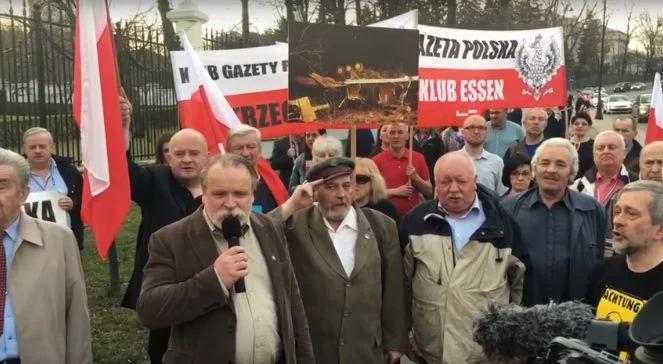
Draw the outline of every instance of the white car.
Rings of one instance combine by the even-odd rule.
[[[623,95],[612,95],[605,101],[604,106],[604,113],[608,114],[611,113],[630,113],[632,108],[632,101],[627,97]]]
[[[593,94],[591,101],[592,106],[596,107],[598,104],[598,92],[594,91]],[[605,104],[609,97],[609,94],[604,90],[606,89],[602,89],[601,92],[601,99],[604,104]]]

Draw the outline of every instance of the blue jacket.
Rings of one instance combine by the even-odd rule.
[[[570,253],[568,291],[568,296],[572,299],[579,299],[585,296],[589,282],[589,275],[595,265],[601,261],[604,252],[606,225],[606,217],[604,208],[594,199],[572,190],[567,189],[572,207],[570,223]],[[527,224],[537,224],[528,218],[530,207],[538,198],[539,189],[536,187],[521,194],[507,197],[502,203],[503,207],[521,227]],[[526,306],[546,301],[538,289],[536,282],[532,282],[522,300]],[[524,242],[531,257],[537,253],[537,249],[545,249],[541,244],[537,244],[539,237],[535,236],[522,236]],[[535,271],[542,268],[535,266],[531,260],[531,270]]]

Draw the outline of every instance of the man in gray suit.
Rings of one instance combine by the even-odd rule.
[[[355,184],[353,180],[354,162],[348,158],[338,157],[317,164],[308,171],[307,180],[314,181],[314,198],[317,204],[294,212],[285,225],[289,249],[309,324],[313,348],[317,363],[344,364],[365,363],[370,364],[397,363],[408,346],[402,259],[395,222],[387,216],[372,210],[363,210],[353,203]],[[277,217],[282,217],[282,207],[272,212]]]

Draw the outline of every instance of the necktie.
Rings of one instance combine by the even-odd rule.
[[[6,254],[4,244],[5,231],[0,230],[0,335],[2,335],[4,330],[5,303],[6,292],[7,278],[7,273]]]

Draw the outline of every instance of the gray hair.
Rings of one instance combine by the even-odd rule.
[[[258,183],[258,174],[252,163],[247,159],[239,155],[230,153],[227,153],[222,155],[220,154],[208,160],[207,162],[201,171],[199,178],[202,190],[205,191],[207,186],[207,178],[210,169],[216,165],[220,165],[221,167],[244,168],[247,170],[251,178],[251,182],[252,191],[255,191]]]
[[[312,156],[318,156],[324,153],[329,154],[334,153],[338,157],[343,156],[343,147],[341,143],[337,138],[330,136],[321,136],[315,140],[312,146]]]
[[[32,127],[25,131],[23,135],[22,140],[22,141],[24,145],[27,139],[27,138],[33,135],[38,134],[44,133],[48,135],[51,144],[53,144],[54,140],[51,133],[47,129],[40,127]]]
[[[619,137],[619,145],[622,150],[625,150],[626,147],[624,139],[622,135],[618,133],[613,130],[607,130],[600,132],[595,138],[594,149],[596,149],[596,146],[599,139],[600,138],[607,136],[614,135]]]
[[[435,176],[440,168],[441,162],[453,156],[459,156],[465,159],[469,162],[472,169],[473,175],[477,175],[476,167],[473,159],[463,150],[449,152],[439,157],[434,166],[433,175]]]
[[[632,182],[623,187],[618,194],[617,199],[621,198],[621,195],[627,192],[647,192],[651,194],[653,198],[653,201],[648,208],[653,225],[659,225],[663,224],[663,186],[660,182],[647,180],[640,180],[638,181]]]
[[[579,160],[578,153],[574,146],[567,139],[555,137],[544,141],[536,150],[531,162],[532,174],[533,178],[536,178],[536,171],[539,161],[541,154],[546,148],[555,147],[562,147],[566,149],[569,153],[571,158],[571,177],[575,178],[579,168]]]
[[[260,130],[256,128],[246,124],[241,124],[231,128],[228,133],[227,139],[228,143],[233,137],[242,137],[250,134],[254,134],[257,136],[259,144],[261,141],[261,135]]]
[[[17,180],[19,187],[23,188],[27,188],[29,184],[30,170],[29,164],[25,158],[18,154],[12,151],[0,147],[0,166],[4,165],[13,167],[16,172],[17,176]]]

